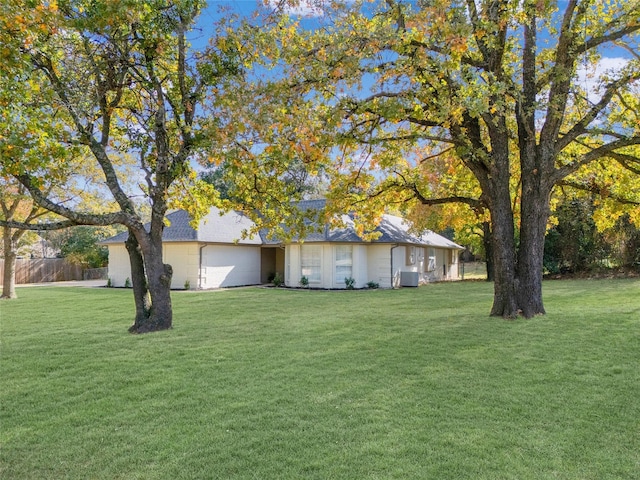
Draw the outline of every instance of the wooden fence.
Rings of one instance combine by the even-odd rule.
[[[16,264],[16,284],[36,283],[77,280],[83,280],[83,269],[80,265],[76,265],[69,263],[63,258],[54,258],[50,259],[17,259]],[[0,259],[0,282],[2,282],[4,270],[4,259]]]

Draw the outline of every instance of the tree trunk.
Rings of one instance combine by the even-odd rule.
[[[4,265],[3,284],[2,294],[0,298],[7,299],[12,299],[17,298],[15,287],[15,279],[17,254],[14,247],[14,244],[11,233],[11,229],[7,228],[3,228]]]
[[[143,256],[138,243],[134,235],[130,229],[128,239],[126,240],[125,245],[129,255],[131,270],[132,287],[136,312],[134,324],[129,329],[130,332],[136,332],[138,328],[146,323],[150,313],[151,301],[147,285]]]
[[[491,225],[493,244],[494,282],[494,300],[490,316],[500,316],[511,319],[518,315],[518,287],[516,275],[516,255],[514,241],[514,232],[513,215],[508,201],[491,209]]]
[[[147,331],[152,331],[168,329],[172,327],[172,305],[170,291],[172,276],[173,271],[171,265],[162,263],[162,256],[161,253],[157,255],[152,255],[153,258],[146,260],[149,290],[152,301],[149,320],[147,328],[137,333],[144,333]]]
[[[515,244],[513,214],[507,195],[496,197],[490,207],[495,281],[494,286],[494,301],[490,315],[513,319],[519,315],[529,318],[545,313],[542,296],[542,282],[544,243],[549,211],[549,200],[550,190],[540,181],[536,170],[531,170],[529,177],[523,173],[522,178],[521,216],[518,248]]]
[[[494,281],[495,277],[494,273],[493,246],[493,241],[491,227],[490,222],[482,222],[483,236],[482,238],[485,251],[486,267],[486,280],[490,282]]]
[[[161,236],[153,236],[142,229],[134,233],[131,229],[126,245],[129,252],[136,309],[136,316],[134,324],[128,329],[132,333],[147,333],[172,328],[172,306],[170,292],[172,273],[171,265],[164,264],[162,260],[162,241]]]
[[[520,242],[518,252],[518,302],[521,313],[526,319],[538,315],[545,314],[545,310],[543,305],[542,290],[544,242],[549,213],[549,194],[540,185],[536,174],[531,175],[529,179],[523,174],[523,182],[521,208]]]

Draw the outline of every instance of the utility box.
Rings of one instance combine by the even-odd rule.
[[[401,276],[400,277],[400,283],[401,287],[418,287],[419,283],[419,272],[400,272]]]

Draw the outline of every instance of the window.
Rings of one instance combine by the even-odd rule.
[[[436,258],[435,249],[430,247],[428,250],[428,261],[425,262],[425,271],[430,272],[435,271],[436,267]]]
[[[407,246],[405,247],[406,257],[406,265],[414,265],[416,262],[416,248],[413,246]]]
[[[301,250],[301,275],[307,277],[310,284],[317,284],[321,283],[321,246],[315,245],[302,245]]]
[[[349,244],[344,246],[336,246],[335,251],[336,258],[335,265],[336,279],[336,284],[340,284],[344,282],[344,279],[352,277],[353,253],[353,248]]]

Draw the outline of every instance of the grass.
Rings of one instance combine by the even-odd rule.
[[[175,292],[175,328],[170,331],[138,336],[126,334],[133,312],[131,293],[125,290],[44,287],[19,289],[19,300],[0,302],[1,325],[0,434],[0,478],[13,479],[521,479],[632,479],[640,473],[640,280],[544,282],[547,316],[511,322],[488,317],[492,296],[491,285],[482,282],[442,283],[416,289],[336,292],[271,289],[239,289],[215,292]]]

